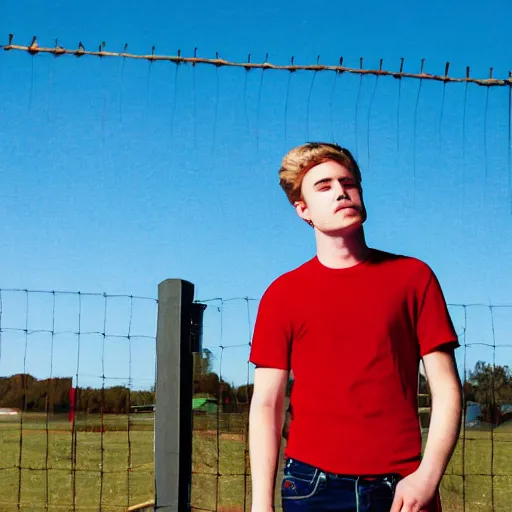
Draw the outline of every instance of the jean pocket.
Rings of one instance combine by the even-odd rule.
[[[297,480],[300,480],[308,482],[312,482],[319,472],[319,470],[313,466],[293,459],[288,459],[285,464],[284,469],[284,473],[285,477],[292,477]]]
[[[361,482],[358,488],[359,500],[360,504],[364,507],[370,508],[373,512],[389,512],[394,498],[394,497],[397,480],[393,477],[374,483]]]
[[[304,499],[313,497],[326,486],[326,475],[322,471],[307,465],[298,462],[294,462],[290,464],[288,462],[285,469],[281,487],[281,497],[286,500],[295,499]]]

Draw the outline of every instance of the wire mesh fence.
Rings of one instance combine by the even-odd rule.
[[[148,298],[120,295],[1,289],[0,294],[0,440],[2,455],[0,465],[0,510],[124,510],[131,505],[153,498],[154,465],[153,448],[155,361],[155,326],[156,300]]]
[[[0,293],[0,374],[5,376],[0,379],[0,438],[2,445],[2,510],[121,510],[152,499],[154,491],[153,440],[154,414],[155,300],[141,297],[2,289]],[[458,332],[461,347],[457,352],[457,362],[465,393],[465,410],[460,439],[441,486],[445,511],[472,510],[506,511],[512,497],[512,376],[510,372],[512,305],[451,304],[450,311]],[[252,327],[259,300],[243,298],[209,300],[204,320],[204,352],[195,358],[193,411],[194,421],[192,507],[199,510],[249,510],[251,497],[248,439],[248,414],[252,389],[252,369],[248,362]],[[427,440],[430,411],[428,384],[420,372],[418,401],[423,440]],[[286,446],[286,424],[281,448]],[[275,502],[279,503],[279,490],[277,486]]]
[[[374,206],[374,231],[383,242],[408,230],[408,222],[426,235],[420,240],[407,237],[416,252],[430,251],[428,232],[437,239],[473,229],[475,217],[492,212],[493,225],[512,204],[512,78],[471,78],[469,68],[455,76],[429,74],[424,60],[411,72],[409,62],[387,72],[382,64],[367,68],[340,64],[274,65],[269,62],[231,62],[216,58],[146,55],[107,52],[103,44],[96,53],[87,43],[69,51],[58,44],[44,49],[35,39],[28,46],[14,45],[11,39],[0,55],[10,78],[1,82],[3,103],[10,106],[2,140],[6,161],[54,169],[55,180],[67,184],[70,152],[74,167],[72,197],[66,211],[79,211],[80,190],[99,198],[93,215],[99,224],[108,216],[117,232],[127,231],[125,221],[135,208],[154,222],[155,229],[167,230],[172,218],[175,240],[186,241],[203,224],[198,203],[183,205],[191,179],[201,176],[210,194],[217,194],[223,208],[207,210],[211,238],[222,238],[222,249],[210,252],[211,267],[254,247],[242,239],[248,227],[273,226],[283,200],[268,194],[268,204],[242,226],[224,223],[255,203],[253,181],[275,180],[275,164],[285,149],[306,139],[340,140],[354,152],[365,171],[366,197]],[[0,509],[29,509],[32,505],[49,510],[120,509],[152,498],[155,300],[136,297],[96,294],[0,290],[0,375],[10,375],[0,381],[1,430]],[[205,353],[196,360],[192,505],[198,510],[247,510],[250,504],[250,482],[247,443],[247,418],[253,377],[247,359],[258,300],[243,298],[206,300]],[[458,367],[465,384],[467,411],[460,443],[442,484],[446,510],[503,511],[512,499],[509,405],[510,401],[510,306],[451,305],[463,346],[458,352]],[[90,167],[101,169],[102,193],[91,187]],[[428,432],[428,396],[420,396],[424,437]],[[263,252],[252,270],[259,280],[270,257]],[[19,253],[34,249],[27,241],[8,235]],[[119,160],[123,157],[127,169],[119,199]],[[267,240],[280,237],[288,222],[283,212],[284,228],[264,233]],[[236,181],[236,192],[225,202],[227,181]],[[404,212],[402,225],[388,223],[398,209]],[[133,176],[143,175],[150,202]],[[29,209],[32,194],[16,196]],[[433,195],[440,188],[454,191],[449,196]],[[108,208],[116,203],[121,223]],[[21,139],[30,150],[16,151]],[[224,174],[235,162],[238,170]],[[489,208],[489,191],[495,204]],[[397,194],[397,182],[405,185]],[[79,241],[86,245],[87,233]]]
[[[440,486],[445,512],[474,511],[504,512],[509,510],[512,497],[512,375],[510,368],[512,361],[512,306],[450,304],[450,312],[458,333],[461,346],[457,351],[457,364],[461,379],[464,384],[465,408],[459,443]],[[226,300],[218,299],[210,301],[205,317],[205,350],[195,383],[196,401],[194,415],[194,435],[192,501],[192,509],[209,511],[250,510],[250,465],[248,449],[248,412],[252,388],[252,370],[247,364],[250,347],[250,335],[258,301],[246,298]],[[423,442],[427,441],[430,416],[430,401],[427,381],[420,371],[418,401]],[[281,474],[289,417],[283,430],[279,472]],[[276,485],[276,506],[280,508],[279,485]]]

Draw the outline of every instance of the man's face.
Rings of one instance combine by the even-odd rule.
[[[361,188],[351,172],[339,162],[330,160],[315,166],[305,174],[302,184],[302,200],[295,204],[298,215],[305,220],[312,221],[315,227],[322,232],[332,234],[347,234],[359,228],[366,219],[366,213],[363,201]]]

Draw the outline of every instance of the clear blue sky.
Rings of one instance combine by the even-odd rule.
[[[259,298],[272,279],[314,255],[312,230],[297,218],[277,184],[277,171],[283,152],[306,139],[333,138],[355,151],[360,161],[369,216],[366,231],[370,246],[420,257],[434,268],[450,303],[512,304],[512,220],[507,157],[508,89],[469,86],[464,114],[465,85],[448,84],[444,92],[442,83],[423,82],[418,102],[419,80],[403,80],[398,111],[398,81],[390,77],[335,76],[331,73],[289,73],[189,66],[108,59],[38,56],[2,51],[0,55],[0,163],[0,236],[2,240],[0,288],[87,291],[156,297],[158,282],[173,276],[195,282],[197,299],[244,297]],[[296,63],[337,63],[342,55],[347,66],[378,67],[381,57],[385,68],[397,70],[403,56],[405,71],[418,72],[425,57],[425,71],[442,74],[446,60],[451,61],[450,75],[463,76],[469,64],[473,76],[487,76],[492,65],[494,77],[507,77],[512,65],[508,43],[512,6],[508,0],[413,3],[267,2],[245,4],[229,2],[152,3],[104,0],[71,5],[67,2],[10,2],[1,9],[0,38],[3,44],[11,31],[17,44],[29,44],[35,34],[41,46],[53,46],[56,36],[62,46],[95,49],[105,40],[107,50],[122,51],[125,41],[130,52],[175,54],[180,48],[183,55],[216,56],[231,60],[263,60],[267,52],[272,63],[287,63],[293,54]],[[246,344],[258,305],[251,301],[248,320],[246,301],[226,302],[221,319],[215,303],[211,303],[205,318],[205,347]],[[22,371],[24,337],[4,333],[0,375]],[[31,337],[25,369],[39,377],[49,375],[48,339]],[[488,309],[468,309],[468,342],[493,342]],[[228,380],[245,381],[247,347],[224,349],[222,370]],[[70,375],[76,370],[75,340],[62,338],[57,347],[54,374]],[[111,376],[126,376],[127,347],[108,339],[105,372]],[[4,294],[3,327],[18,326],[25,321],[23,295]],[[142,340],[133,351],[140,379],[153,377],[154,347]],[[84,342],[82,373],[99,376],[101,365],[97,341]],[[496,310],[495,338],[498,344],[510,343],[511,309]],[[50,318],[49,296],[30,305],[30,328],[37,329]],[[139,334],[154,335],[154,307],[136,304]],[[127,303],[109,311],[109,333],[125,333],[128,323]],[[64,298],[56,315],[65,324],[76,321],[76,303]],[[468,366],[480,358],[493,359],[489,348],[468,349]],[[104,304],[91,300],[91,318],[101,325]],[[512,364],[512,349],[498,349],[497,363]],[[462,332],[463,314],[453,309],[457,330]]]

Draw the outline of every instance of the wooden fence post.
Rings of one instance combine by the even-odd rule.
[[[201,351],[203,305],[193,303],[194,295],[194,287],[192,283],[178,279],[169,279],[160,283],[158,289],[158,309],[156,347],[157,358],[156,371],[155,449],[155,510],[162,512],[187,512],[190,508],[190,493],[192,466],[192,408],[193,386],[193,351]]]

